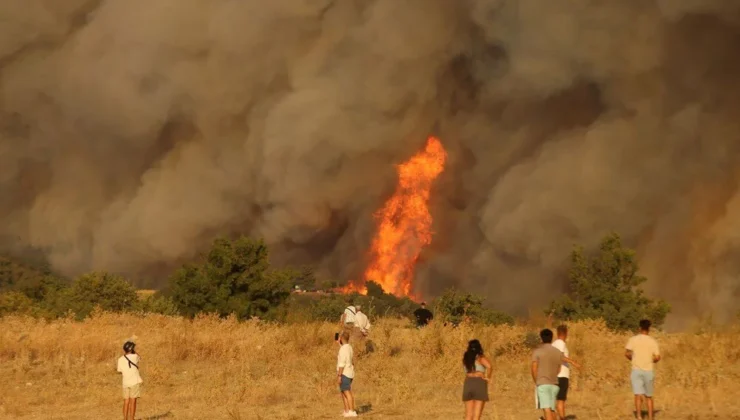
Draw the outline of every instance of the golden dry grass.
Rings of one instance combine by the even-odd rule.
[[[282,326],[202,316],[192,321],[155,315],[98,314],[82,323],[66,320],[50,322],[18,317],[0,318],[0,376],[5,380],[1,395],[0,417],[10,419],[120,419],[120,378],[114,368],[123,341],[135,334],[145,386],[137,417],[147,418],[168,413],[174,419],[340,419],[341,405],[334,380],[334,365],[337,348],[332,339],[336,325],[312,324]],[[436,326],[420,331],[408,328],[402,321],[387,320],[378,322],[371,335],[377,350],[356,360],[357,372],[355,388],[358,405],[371,408],[363,417],[398,419],[462,419],[461,387],[462,377],[461,356],[468,338],[479,338],[494,360],[495,376],[490,392],[493,401],[485,409],[485,419],[537,419],[539,414],[533,407],[533,388],[528,371],[529,351],[522,343],[528,328],[463,326],[455,329]],[[740,419],[740,330],[727,330],[723,332],[656,334],[665,355],[657,373],[656,407],[662,419]],[[584,368],[573,373],[569,411],[580,419],[625,419],[631,416],[632,400],[628,379],[629,366],[622,353],[628,335],[611,333],[598,322],[572,324],[569,345],[573,357],[582,361]]]

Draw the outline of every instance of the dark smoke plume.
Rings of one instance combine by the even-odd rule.
[[[484,294],[501,309],[521,311],[539,305],[560,290],[562,266],[573,243],[592,245],[612,229],[638,249],[651,292],[672,301],[679,316],[733,314],[740,301],[740,188],[740,3],[734,0],[321,0],[28,0],[0,2],[0,236],[6,253],[31,248],[43,250],[55,268],[70,275],[97,268],[145,277],[193,257],[218,234],[239,233],[265,237],[279,262],[316,264],[325,275],[344,280],[360,275],[373,228],[372,213],[395,188],[394,166],[420,149],[429,133],[440,135],[451,157],[433,195],[436,238],[419,266],[418,288],[430,295],[453,283]]]

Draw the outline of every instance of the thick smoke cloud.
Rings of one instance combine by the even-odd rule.
[[[449,164],[433,195],[436,239],[419,266],[418,291],[430,295],[453,283],[484,294],[501,309],[522,311],[541,304],[560,290],[563,264],[573,243],[591,245],[613,229],[639,250],[651,293],[669,298],[681,318],[713,311],[720,318],[738,310],[740,265],[733,258],[740,249],[740,141],[740,5],[734,0],[646,0],[549,2],[537,0],[158,0],[32,0],[0,3],[0,234],[4,250],[43,249],[54,267],[70,275],[96,268],[149,277],[197,254],[216,234],[241,233],[264,237],[273,247],[273,260],[316,264],[325,275],[344,280],[360,275],[373,227],[372,214],[394,188],[394,165],[419,150],[429,133],[440,135],[450,154]]]

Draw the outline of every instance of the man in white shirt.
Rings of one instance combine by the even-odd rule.
[[[371,325],[367,316],[362,310],[361,305],[356,305],[356,311],[354,325],[359,331],[363,337],[367,337],[370,331]]]
[[[346,329],[341,335],[339,343],[340,347],[337,360],[337,379],[344,406],[344,417],[358,417],[354,405],[354,398],[351,389],[351,385],[353,381],[355,374],[353,362],[353,347],[349,344],[350,334]]]
[[[568,328],[564,325],[557,326],[557,339],[551,345],[564,353],[565,358],[561,366],[557,376],[559,389],[556,399],[556,410],[560,419],[565,419],[565,404],[567,397],[569,385],[570,365],[572,363],[575,367],[579,367],[569,358],[569,351],[566,344],[568,333]]]
[[[341,323],[344,328],[351,330],[354,326],[356,319],[356,315],[357,309],[354,305],[352,299],[350,299],[347,306],[344,311],[341,317]]]
[[[644,319],[639,322],[640,332],[629,339],[625,347],[625,357],[631,361],[632,368],[631,375],[631,381],[633,390],[635,407],[635,418],[642,418],[642,400],[643,396],[647,400],[648,416],[648,420],[653,420],[654,416],[654,403],[653,399],[654,385],[654,365],[660,361],[661,357],[658,342],[648,334],[652,323],[648,320]]]
[[[124,398],[123,411],[124,420],[134,420],[135,416],[137,400],[141,394],[141,385],[143,382],[139,372],[139,367],[140,357],[135,351],[135,342],[127,341],[123,347],[124,355],[119,358],[117,364],[117,371],[122,374],[123,398]]]

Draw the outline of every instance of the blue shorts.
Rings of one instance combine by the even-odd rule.
[[[654,389],[654,371],[647,371],[639,369],[633,369],[631,373],[631,382],[634,395],[644,395],[647,397],[652,397]]]
[[[547,384],[545,385],[537,385],[537,394],[538,408],[555,410],[556,402],[556,398],[558,394],[559,390],[559,385],[554,385]]]
[[[351,386],[353,379],[347,377],[343,375],[341,375],[341,382],[339,386],[340,390],[340,391],[345,392],[351,391]]]

